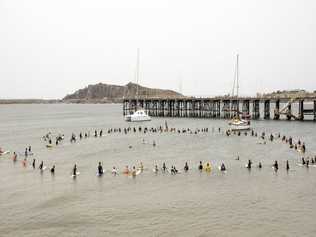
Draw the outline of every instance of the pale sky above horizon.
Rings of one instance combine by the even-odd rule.
[[[56,0],[52,1],[34,0],[23,1],[13,0],[0,0],[0,99],[11,98],[60,98],[90,84],[103,83],[123,85],[131,81],[135,82],[136,52],[140,47],[140,84],[145,86],[177,90],[182,86],[182,93],[186,95],[220,95],[230,93],[232,89],[236,54],[240,54],[240,93],[244,95],[253,95],[258,92],[300,88],[312,91],[316,89],[316,1],[300,0],[242,0],[217,0],[211,1],[187,0],[133,0]]]

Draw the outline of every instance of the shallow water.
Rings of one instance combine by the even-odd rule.
[[[41,159],[47,167],[56,164],[56,174],[52,177],[48,170],[42,173],[29,167],[23,168],[21,164],[22,155],[19,156],[19,161],[14,164],[9,156],[0,156],[1,183],[0,188],[0,236],[172,236],[315,236],[316,231],[314,206],[316,201],[316,167],[307,168],[298,166],[300,155],[279,140],[262,145],[257,144],[260,139],[249,136],[235,136],[227,137],[217,131],[217,127],[226,128],[226,122],[222,120],[196,119],[167,119],[169,127],[184,128],[209,128],[209,133],[189,134],[139,134],[106,134],[101,138],[91,137],[70,145],[69,138],[72,132],[78,133],[90,130],[92,136],[94,129],[106,131],[110,127],[123,127],[140,125],[123,122],[122,109],[120,105],[0,105],[0,146],[8,150],[22,152],[31,144],[35,155],[28,158],[30,163],[34,157],[38,166]],[[307,154],[316,155],[316,124],[312,122],[253,121],[254,130],[292,135],[295,141],[299,138],[307,144]],[[134,179],[121,175],[114,177],[107,171],[102,178],[96,177],[96,169],[98,161],[102,161],[105,169],[109,171],[114,165],[122,169],[126,165],[132,166],[142,161],[146,170]],[[174,165],[181,170],[187,160],[191,169],[189,172],[176,175],[160,174],[156,175],[151,171],[154,165],[166,162],[167,166]],[[66,138],[62,145],[48,150],[41,137],[48,132],[65,134]],[[223,160],[228,168],[228,173],[222,173],[214,168],[210,174],[197,172],[197,168],[199,160],[210,161],[216,168]],[[250,172],[243,167],[249,158],[256,164],[261,160],[264,169],[253,168]],[[148,127],[163,125],[166,118],[154,118],[153,121],[141,124]],[[70,174],[75,162],[81,174],[74,180]],[[274,160],[279,160],[280,169],[276,174],[271,167]],[[285,160],[290,162],[291,172],[285,172]],[[241,161],[234,160],[239,154]],[[157,147],[150,145],[155,140]],[[148,143],[142,145],[142,138]]]

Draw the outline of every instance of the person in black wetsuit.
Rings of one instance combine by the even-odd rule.
[[[203,169],[202,161],[201,160],[198,167],[199,171],[202,171]]]
[[[184,167],[184,171],[187,172],[189,169],[188,163],[186,162]]]
[[[101,175],[103,174],[103,168],[101,164],[101,162],[99,162],[98,169],[98,174]]]
[[[250,161],[252,160],[248,160],[247,168],[250,169],[251,169],[252,162]]]
[[[302,157],[302,165],[305,165],[306,163],[304,157]]]
[[[33,169],[35,169],[35,164],[36,160],[34,158],[32,164]]]
[[[55,166],[54,164],[50,171],[53,175],[55,172]]]
[[[275,171],[279,170],[278,169],[278,162],[276,160],[273,166]]]
[[[77,165],[75,164],[73,168],[73,176],[76,176],[77,174]]]
[[[165,162],[163,162],[163,164],[162,168],[164,172],[168,169],[167,168]]]
[[[43,168],[43,162],[42,160],[39,166],[39,169],[42,170]]]
[[[225,167],[224,163],[222,163],[220,169],[222,171],[226,171],[226,167]]]
[[[288,159],[286,162],[286,170],[288,171],[290,169]]]
[[[260,161],[258,167],[260,170],[262,167],[262,163]]]

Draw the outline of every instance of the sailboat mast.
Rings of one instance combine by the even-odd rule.
[[[239,56],[237,53],[236,71],[236,77],[237,81],[236,86],[236,97],[238,100],[239,88]]]
[[[139,83],[138,85],[139,81],[139,60],[140,62],[139,56],[140,58],[139,53],[139,47],[137,50],[137,58],[136,73],[136,85],[137,83],[136,90],[136,111],[138,106],[139,88]]]

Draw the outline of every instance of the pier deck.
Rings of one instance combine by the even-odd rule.
[[[244,115],[251,116],[251,119],[273,119],[277,120],[281,119],[292,120],[312,120],[316,121],[316,97],[287,98],[263,97],[245,97],[241,98],[221,97],[204,98],[188,97],[180,97],[178,98],[124,98],[123,103],[123,115],[131,114],[137,107],[141,107],[146,110],[149,115],[155,117],[179,117],[202,118],[220,118],[229,119],[236,115],[237,111]]]

